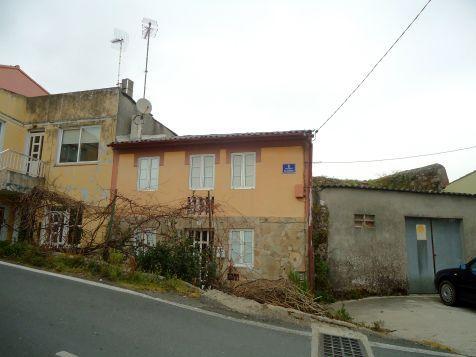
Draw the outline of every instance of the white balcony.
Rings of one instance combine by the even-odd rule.
[[[46,165],[44,162],[36,158],[25,155],[10,149],[0,152],[0,191],[19,192],[25,192],[37,185],[41,183],[45,175]]]

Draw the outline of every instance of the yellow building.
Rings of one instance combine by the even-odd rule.
[[[41,243],[61,247],[76,243],[78,238],[73,228],[80,224],[72,219],[80,216],[63,207],[50,207],[33,229],[24,230],[17,203],[22,194],[39,185],[48,187],[89,204],[102,205],[110,202],[112,192],[117,192],[137,202],[174,206],[186,202],[192,210],[203,208],[203,202],[213,202],[213,220],[199,212],[194,219],[178,221],[178,228],[190,236],[199,247],[212,246],[223,266],[229,266],[234,273],[229,277],[234,280],[244,277],[277,279],[292,270],[308,275],[308,281],[313,282],[313,252],[310,226],[312,142],[312,131],[299,131],[192,136],[178,136],[149,115],[139,116],[132,94],[132,81],[126,80],[118,87],[51,95],[17,67],[6,66],[4,73],[0,68],[0,223],[0,240],[15,240],[20,237],[39,238]],[[147,232],[147,242],[157,240],[157,232]]]
[[[312,152],[312,131],[289,131],[282,132],[252,133],[192,136],[180,136],[158,139],[124,141],[112,144],[114,151],[114,163],[111,188],[136,201],[147,203],[180,204],[187,202],[196,204],[210,195],[214,203],[213,222],[207,216],[193,220],[185,220],[177,223],[201,248],[213,243],[218,258],[222,260],[222,266],[230,264],[237,273],[231,279],[246,277],[275,279],[284,275],[291,270],[311,274],[313,265],[310,229],[310,192]],[[149,235],[146,239],[157,239]]]
[[[16,204],[21,194],[26,192],[38,185],[43,185],[88,203],[101,204],[109,202],[113,155],[109,143],[130,137],[133,118],[137,115],[135,102],[132,98],[132,81],[123,80],[123,87],[117,87],[51,95],[26,91],[33,83],[21,73],[13,74],[9,72],[4,76],[0,70],[0,144],[0,219],[2,223],[0,231],[0,240],[15,239],[22,233],[21,217],[15,214]],[[48,212],[44,222],[38,222],[38,226],[50,222],[49,236],[41,238],[53,245],[65,245],[69,238],[68,226],[69,212],[59,211]],[[143,134],[154,137],[170,136],[175,134],[149,116],[144,117]],[[33,235],[32,231],[23,234]],[[7,66],[10,72],[13,67]]]
[[[476,171],[474,171],[457,179],[453,181],[446,186],[444,190],[446,192],[462,193],[471,194],[476,194]]]

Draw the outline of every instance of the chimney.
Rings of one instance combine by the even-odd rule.
[[[121,91],[125,94],[132,98],[133,94],[133,81],[127,78],[123,79],[122,80],[121,87]]]
[[[132,118],[131,123],[130,136],[130,140],[140,140],[142,136],[142,129],[143,119],[142,115],[134,115]]]

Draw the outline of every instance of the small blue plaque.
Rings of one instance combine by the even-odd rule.
[[[296,173],[296,164],[292,163],[287,163],[282,165],[282,173],[285,174],[292,174]]]

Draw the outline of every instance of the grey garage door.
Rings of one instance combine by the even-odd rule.
[[[409,288],[409,293],[431,293],[435,292],[433,281],[435,273],[439,270],[458,266],[462,262],[461,239],[461,220],[455,219],[444,219],[422,218],[407,217],[405,220],[406,230],[407,269]]]

